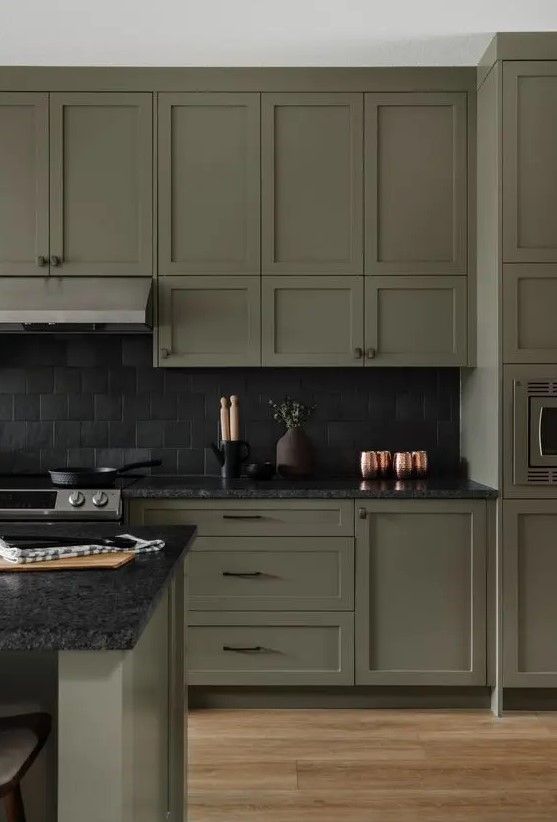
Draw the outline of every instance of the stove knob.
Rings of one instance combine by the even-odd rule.
[[[69,503],[74,507],[79,507],[83,505],[85,501],[85,497],[81,491],[75,491],[70,494],[69,499]]]
[[[105,506],[108,502],[108,497],[106,493],[101,490],[93,495],[92,499],[93,505],[100,508]]]

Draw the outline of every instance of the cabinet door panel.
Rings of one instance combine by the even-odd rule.
[[[51,139],[51,227],[51,253],[61,258],[62,263],[57,270],[62,275],[152,275],[152,200],[152,94],[73,93],[51,95],[50,117]]]
[[[188,93],[159,95],[158,110],[158,133],[159,271],[163,274],[227,273],[258,274],[260,269],[259,233],[260,229],[260,131],[259,94]]]
[[[362,272],[362,96],[358,94],[292,94],[262,94],[262,271],[267,274],[321,274],[326,273],[357,274]]]
[[[38,264],[38,256],[49,257],[48,218],[48,94],[11,93],[0,93],[0,274],[11,275],[48,275],[48,261],[44,267]]]
[[[366,277],[365,282],[365,324],[366,366],[396,365],[405,366],[430,366],[465,365],[467,361],[467,279],[463,277],[394,277]]]
[[[365,94],[365,128],[366,274],[465,274],[466,269],[467,209],[467,154],[466,95],[462,93]]]
[[[557,524],[557,513],[554,501],[504,501],[503,539],[504,543],[504,675],[504,685],[510,687],[557,687],[557,644],[555,630],[557,622],[557,599],[555,592],[557,581],[557,547],[555,539]]]
[[[420,685],[485,684],[486,672],[486,536],[485,502],[399,501],[356,503],[356,512],[363,511],[366,517],[356,519],[356,684],[403,684]]]
[[[263,365],[294,366],[361,366],[363,341],[363,277],[308,276],[304,277],[262,277],[263,349]]]
[[[508,265],[504,266],[503,285],[503,321],[504,363],[555,363],[557,359],[557,325],[555,318],[557,303],[557,265]]]
[[[220,277],[199,276],[161,277],[159,281],[159,365],[170,366],[199,365],[212,366],[260,365],[260,279],[255,277],[238,277],[229,275]]]
[[[505,138],[503,157],[503,252],[505,262],[557,262],[557,153],[555,149],[557,142],[557,68],[554,62],[521,61],[517,62],[505,62],[503,72],[503,131]]]

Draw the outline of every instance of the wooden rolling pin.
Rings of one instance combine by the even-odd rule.
[[[230,438],[232,441],[236,441],[240,440],[240,426],[239,403],[239,397],[233,394],[230,398]]]
[[[230,441],[230,418],[229,413],[228,402],[227,398],[223,396],[220,401],[221,406],[220,411],[221,435],[221,440],[224,442]]]

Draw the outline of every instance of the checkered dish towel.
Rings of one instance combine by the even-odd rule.
[[[85,556],[89,555],[111,553],[132,552],[136,554],[158,552],[164,548],[165,542],[159,539],[151,540],[144,540],[129,534],[117,535],[116,539],[120,540],[124,539],[129,540],[129,547],[120,545],[100,544],[83,544],[55,546],[44,548],[21,549],[10,544],[0,537],[0,558],[15,564],[21,564]]]

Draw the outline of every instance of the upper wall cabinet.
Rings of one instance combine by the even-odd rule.
[[[261,364],[260,277],[228,276],[180,276],[159,278],[158,328],[159,364],[166,367],[183,366],[257,366]]]
[[[182,274],[260,274],[260,125],[259,94],[184,93],[180,94],[160,94],[158,104],[158,153],[159,273],[163,275]]]
[[[262,365],[281,366],[361,366],[363,362],[364,333],[363,326],[363,276],[343,276],[263,277],[262,282],[262,315],[264,319],[262,330]]]
[[[520,61],[516,62],[505,62],[503,73],[503,250],[505,262],[557,262],[557,64],[553,62]]]
[[[375,93],[365,95],[365,274],[465,274],[467,263],[467,148],[466,93]]]
[[[48,95],[31,93],[0,93],[0,275],[43,275],[48,264],[49,250],[48,183]]]
[[[467,364],[467,279],[459,276],[449,277],[425,277],[415,276],[365,277],[365,366],[463,366]]]
[[[262,274],[362,274],[362,95],[347,93],[284,94],[262,94]]]
[[[153,194],[152,188],[152,95],[135,93],[65,93],[50,95],[50,241],[51,264],[63,275],[152,275]]]

